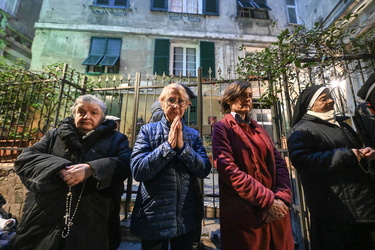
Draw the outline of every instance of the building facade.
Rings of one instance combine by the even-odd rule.
[[[316,22],[327,28],[339,20],[346,20],[346,22],[342,27],[350,31],[350,35],[346,38],[348,42],[351,38],[361,39],[367,41],[368,50],[361,55],[357,55],[357,60],[346,60],[347,66],[346,68],[335,67],[336,72],[343,72],[345,76],[337,79],[331,78],[328,82],[328,86],[337,90],[345,101],[342,108],[344,114],[350,116],[354,113],[358,100],[356,94],[359,89],[364,83],[368,79],[369,75],[375,71],[373,64],[374,53],[375,29],[375,1],[371,0],[334,0],[330,1],[318,0],[314,1],[304,0],[298,0],[298,5],[297,10],[300,22],[305,24],[309,28],[313,28]]]
[[[39,20],[35,25],[36,31],[33,49],[32,69],[40,69],[44,65],[60,62],[68,63],[70,67],[90,75],[105,74],[132,74],[137,71],[145,74],[188,75],[195,76],[198,67],[203,67],[203,75],[207,77],[209,68],[213,71],[212,78],[216,78],[215,72],[219,69],[226,71],[230,68],[233,75],[228,78],[235,78],[234,73],[236,66],[237,58],[244,55],[244,50],[239,50],[243,45],[249,51],[262,49],[271,45],[278,33],[289,25],[287,3],[283,1],[269,0],[246,0],[242,1],[228,0],[116,0],[100,0],[68,1],[51,0],[44,1]]]
[[[31,51],[32,41],[35,33],[34,24],[38,19],[39,17],[40,10],[43,0],[31,0],[27,1],[15,0],[0,0],[0,55],[13,61],[20,59],[29,67],[31,60]]]

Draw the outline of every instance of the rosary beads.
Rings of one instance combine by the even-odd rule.
[[[73,219],[75,215],[81,200],[85,185],[86,182],[84,182],[79,196],[75,207],[73,213],[74,214],[71,214],[72,210],[72,204],[73,196],[72,189],[70,186],[66,197],[66,206],[65,211],[66,213],[64,217],[65,219],[64,225],[65,225],[63,230],[62,233],[62,238],[67,238],[68,234],[69,236],[71,226],[73,226]]]

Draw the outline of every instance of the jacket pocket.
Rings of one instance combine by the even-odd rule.
[[[156,199],[156,195],[155,197],[151,197],[149,196],[145,199],[144,199],[140,208],[137,213],[138,217],[141,217],[145,215],[149,212],[149,208],[153,205]]]

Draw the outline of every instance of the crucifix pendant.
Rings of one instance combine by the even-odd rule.
[[[65,220],[65,225],[68,225],[70,215],[69,217],[69,214],[67,214],[64,216]]]

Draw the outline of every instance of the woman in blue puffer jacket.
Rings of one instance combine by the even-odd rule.
[[[190,104],[188,95],[183,87],[178,84],[170,84],[164,88],[159,98],[164,114],[160,122],[150,123],[142,126],[135,143],[131,159],[131,168],[134,179],[140,183],[131,220],[131,232],[142,239],[142,249],[165,249],[169,245],[171,250],[192,249],[194,238],[194,231],[201,222],[203,215],[203,202],[201,190],[198,179],[207,177],[211,169],[211,164],[201,140],[198,131],[182,124],[181,120],[185,111]]]

